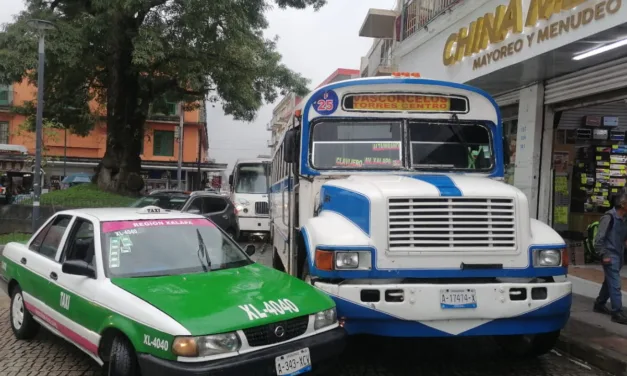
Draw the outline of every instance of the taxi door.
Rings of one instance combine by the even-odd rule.
[[[97,342],[96,328],[102,321],[103,317],[99,313],[97,306],[90,300],[98,295],[97,268],[97,263],[95,255],[97,244],[95,224],[89,219],[77,215],[71,227],[67,240],[60,255],[56,270],[57,278],[52,289],[50,304],[53,309],[65,317],[66,325],[79,335],[82,341],[74,343],[92,354],[97,354],[97,348],[94,347]],[[63,264],[67,261],[82,262],[94,271],[93,277],[63,273]]]
[[[19,263],[26,271],[24,280],[17,280],[22,288],[23,292],[27,294],[24,298],[28,309],[32,311],[33,307],[48,314],[46,306],[50,300],[51,288],[56,277],[55,270],[59,266],[56,260],[60,249],[63,245],[67,236],[67,230],[71,222],[72,217],[68,215],[57,215],[50,220],[31,242],[28,247],[29,251],[20,256]],[[35,299],[29,299],[30,296]]]

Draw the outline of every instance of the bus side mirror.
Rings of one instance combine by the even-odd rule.
[[[234,185],[233,184],[233,175],[231,175],[233,174],[229,175],[229,177],[228,181],[230,186]]]
[[[503,143],[503,150],[504,166],[508,166],[510,163],[511,155],[510,157],[509,143],[505,137],[504,136],[502,141]]]
[[[292,128],[286,132],[284,140],[284,150],[283,159],[285,163],[298,163],[299,155],[300,135],[299,128]]]

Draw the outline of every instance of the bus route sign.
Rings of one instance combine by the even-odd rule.
[[[313,106],[315,111],[321,115],[330,115],[334,113],[337,109],[339,104],[339,99],[337,94],[332,90],[320,92],[313,100]]]

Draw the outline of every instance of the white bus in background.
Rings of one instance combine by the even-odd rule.
[[[254,240],[264,241],[270,238],[269,209],[268,198],[270,159],[263,158],[237,160],[232,173],[229,177],[229,183],[231,191],[231,199],[236,207],[239,221],[240,233],[243,238],[247,238]]]
[[[541,355],[552,349],[569,317],[572,297],[572,283],[558,280],[567,274],[568,260],[563,239],[549,226],[529,216],[529,200],[519,189],[503,182],[504,166],[508,164],[508,151],[504,146],[500,111],[494,99],[476,87],[426,79],[407,73],[388,77],[355,79],[326,85],[313,91],[295,111],[292,123],[281,137],[274,154],[271,178],[271,221],[273,228],[273,266],[308,282],[329,294],[335,300],[340,321],[348,333],[398,337],[493,336],[506,351],[518,355]]]

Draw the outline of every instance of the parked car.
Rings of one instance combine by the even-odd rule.
[[[289,275],[253,262],[249,257],[256,251],[252,245],[243,250],[212,223],[202,216],[166,210],[153,206],[142,208],[116,208],[61,211],[52,216],[26,244],[8,243],[0,260],[0,286],[11,298],[9,320],[15,337],[20,340],[32,340],[41,326],[75,345],[101,365],[107,364],[111,376],[204,374],[237,375],[294,375],[323,368],[340,355],[345,345],[345,331],[339,325],[333,300],[312,286]]]
[[[149,206],[157,206],[163,209],[174,210],[202,215],[211,220],[228,234],[235,239],[239,239],[240,231],[238,218],[235,206],[229,198],[215,193],[203,191],[196,191],[189,193],[185,193],[181,191],[164,191],[153,194],[140,198],[130,206],[139,208]]]

